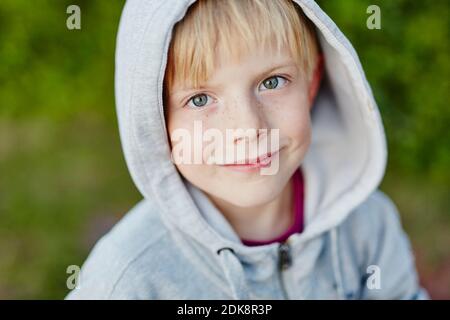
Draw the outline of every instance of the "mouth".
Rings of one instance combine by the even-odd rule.
[[[279,152],[279,149],[278,151],[272,152],[267,153],[254,159],[246,159],[245,161],[236,163],[232,163],[220,165],[222,167],[233,170],[233,171],[246,172],[256,171],[262,168],[265,168],[270,166],[273,159]]]

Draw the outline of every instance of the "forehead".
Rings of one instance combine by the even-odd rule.
[[[198,88],[209,86],[220,86],[237,77],[243,78],[244,77],[248,78],[257,77],[268,72],[272,69],[284,67],[297,67],[297,64],[290,51],[286,46],[280,48],[256,46],[256,47],[244,49],[234,52],[223,50],[219,47],[215,49],[215,54],[213,58],[213,66],[205,79],[200,80]],[[188,90],[196,88],[190,79],[176,79],[171,90]]]

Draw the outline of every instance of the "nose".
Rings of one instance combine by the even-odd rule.
[[[258,99],[250,94],[240,95],[240,97],[235,99],[233,105],[228,111],[232,114],[233,123],[232,127],[234,134],[234,144],[245,143],[245,139],[249,143],[257,142],[260,138],[260,135],[266,131],[260,129],[267,129],[267,124],[265,119],[263,106]]]

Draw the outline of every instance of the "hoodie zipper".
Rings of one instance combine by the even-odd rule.
[[[280,284],[282,291],[282,292],[284,299],[289,299],[288,295],[283,277],[283,271],[287,270],[291,265],[292,263],[291,250],[290,246],[287,241],[280,243],[279,247],[278,248],[278,268],[279,272],[278,272]]]

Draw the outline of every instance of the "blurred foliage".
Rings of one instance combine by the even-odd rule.
[[[117,26],[124,1],[89,0],[83,1],[66,1],[44,0],[32,1],[2,0],[0,4],[0,36],[0,95],[2,103],[0,113],[1,117],[28,118],[42,116],[57,120],[88,112],[92,112],[112,119],[115,114],[111,111],[114,101],[112,81],[114,72],[114,49]],[[67,30],[66,25],[66,8],[71,4],[77,4],[81,9],[82,30]]]
[[[82,263],[95,241],[140,198],[128,175],[120,147],[114,108],[114,46],[123,0],[37,0],[1,0],[0,8],[0,298],[62,298],[66,292],[67,265]],[[319,3],[348,37],[356,48],[381,110],[386,128],[390,153],[388,171],[382,187],[397,203],[416,252],[422,279],[435,297],[450,297],[449,272],[440,272],[450,266],[449,199],[450,180],[449,93],[449,2],[445,0],[386,0],[382,1],[360,0],[320,0]],[[66,7],[75,3],[81,7],[81,30],[67,30],[66,25]],[[367,6],[376,4],[381,7],[382,30],[367,30]]]
[[[350,39],[359,55],[381,110],[388,135],[390,154],[390,165],[407,174],[420,172],[435,183],[450,185],[450,172],[448,168],[450,161],[450,132],[448,128],[450,121],[450,109],[448,109],[450,64],[449,55],[449,2],[445,0],[414,1],[408,0],[382,1],[363,0],[339,1],[323,0],[318,2]],[[366,8],[372,4],[377,4],[381,9],[381,30],[368,30],[365,26],[367,17]]]

